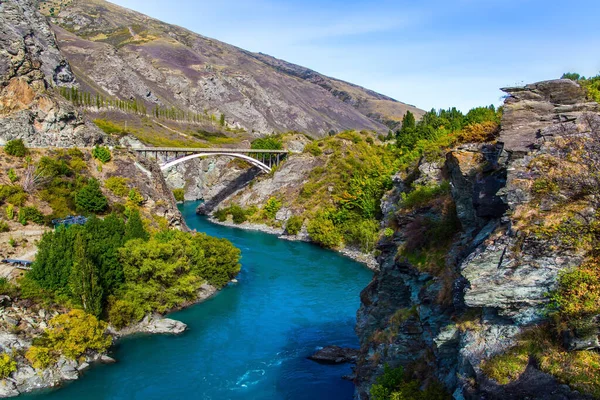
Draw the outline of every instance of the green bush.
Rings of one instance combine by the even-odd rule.
[[[305,147],[303,151],[309,153],[316,157],[321,155],[323,152],[321,148],[319,147],[318,142],[310,142],[312,143],[308,143]]]
[[[370,393],[372,400],[449,400],[452,398],[439,383],[432,383],[424,390],[420,390],[421,382],[414,380],[407,379],[402,367],[392,369],[386,364],[384,367],[384,373],[376,379],[376,383],[371,386]]]
[[[98,213],[104,211],[108,205],[108,201],[101,191],[99,182],[96,179],[90,178],[87,184],[78,191],[75,196],[75,203],[77,208],[85,212]]]
[[[45,223],[45,219],[44,214],[35,207],[31,206],[32,207],[23,207],[19,209],[18,216],[18,221],[25,226],[28,222],[32,222],[36,224],[41,225]]]
[[[2,353],[0,356],[0,379],[6,379],[9,375],[17,370],[17,364],[13,357],[6,353]]]
[[[185,198],[185,190],[182,188],[178,188],[173,190],[173,194],[177,202],[184,202]]]
[[[277,213],[281,208],[282,206],[282,202],[278,199],[274,197],[270,197],[272,198],[269,198],[264,207],[264,212],[265,216],[269,219],[274,219]]]
[[[228,213],[228,208],[222,208],[217,210],[213,213],[213,217],[220,222],[224,222],[226,221],[229,214]]]
[[[446,181],[445,181],[438,185],[420,186],[415,187],[409,194],[402,193],[401,207],[409,209],[416,208],[424,206],[431,201],[450,192],[450,184]]]
[[[297,235],[300,231],[302,227],[304,220],[304,218],[300,216],[293,215],[288,219],[286,227],[286,231],[288,235]]]
[[[270,150],[280,150],[284,147],[281,138],[278,136],[268,136],[264,138],[255,139],[251,144],[251,149]]]
[[[342,242],[342,235],[336,228],[331,220],[322,215],[318,215],[315,219],[310,220],[308,224],[307,229],[310,239],[321,246],[334,249],[340,246]]]
[[[11,183],[15,183],[19,179],[14,169],[12,168],[10,168],[7,173],[9,179]]]
[[[124,328],[130,324],[138,321],[142,319],[144,315],[144,310],[136,310],[135,306],[132,302],[124,300],[116,300],[112,299],[114,300],[110,304],[108,314],[108,318],[110,322],[115,328],[120,329]]]
[[[120,197],[125,197],[129,192],[129,186],[128,188],[129,179],[123,177],[113,176],[108,178],[104,182],[104,186],[114,194]]]
[[[6,202],[15,206],[22,206],[27,200],[28,196],[21,186],[17,185],[0,185],[0,202]]]
[[[92,154],[93,158],[98,159],[101,163],[106,163],[110,161],[112,157],[111,153],[108,147],[102,146],[97,146],[92,150]]]
[[[0,233],[9,232],[10,230],[10,228],[7,222],[0,220]]]
[[[7,142],[4,148],[5,152],[9,155],[13,156],[22,157],[28,154],[28,151],[22,139],[14,139],[16,140],[11,140]]]
[[[8,279],[3,277],[0,277],[0,294],[2,295],[6,295],[12,298],[16,297],[19,293],[19,288],[8,281]]]
[[[233,222],[236,224],[241,224],[247,220],[247,214],[245,210],[241,207],[238,205],[232,205],[229,210],[229,211],[232,216]]]
[[[14,205],[10,204],[8,204],[5,211],[6,216],[8,219],[9,220],[13,220],[14,218]]]
[[[129,201],[130,201],[136,205],[140,205],[144,203],[144,198],[137,189],[138,188],[133,188],[129,190],[128,197]]]

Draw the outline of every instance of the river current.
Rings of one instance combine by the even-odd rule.
[[[341,379],[342,375],[350,373],[350,365],[334,366],[320,365],[305,358],[323,345],[359,346],[354,331],[355,317],[359,304],[359,294],[373,276],[364,266],[337,254],[306,243],[281,240],[272,235],[216,225],[195,214],[198,203],[190,202],[179,206],[189,227],[213,236],[227,238],[242,250],[242,270],[236,284],[231,284],[211,299],[168,316],[188,324],[188,331],[179,336],[139,335],[124,339],[115,348],[112,356],[118,360],[117,364],[94,366],[80,379],[58,390],[27,396],[39,399],[210,399],[215,400],[238,399],[302,399],[319,400],[352,399],[353,383]]]

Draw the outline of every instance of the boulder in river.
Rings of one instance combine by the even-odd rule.
[[[358,349],[344,348],[334,345],[322,348],[308,358],[319,363],[328,364],[333,364],[354,363],[356,362],[359,350]]]

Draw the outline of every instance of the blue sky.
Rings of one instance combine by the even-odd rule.
[[[600,1],[514,0],[395,1],[335,0],[284,1],[280,0],[229,0],[211,1],[177,0],[168,2],[156,0],[113,0],[113,2],[170,23],[179,25],[201,34],[256,52],[262,52],[374,90],[424,109],[456,106],[465,111],[474,106],[500,103],[501,93],[498,88],[560,77],[563,72],[576,71],[586,75],[600,74]]]

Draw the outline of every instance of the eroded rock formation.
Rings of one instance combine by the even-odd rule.
[[[439,270],[426,269],[408,261],[402,252],[418,232],[418,222],[425,218],[435,221],[443,218],[444,209],[436,204],[399,212],[396,205],[401,194],[410,185],[398,178],[383,204],[388,213],[387,221],[397,226],[395,235],[378,243],[380,270],[362,294],[356,329],[361,341],[361,350],[356,371],[357,396],[367,400],[370,387],[385,365],[407,367],[415,377],[425,382],[431,379],[439,380],[458,399],[577,399],[586,397],[559,382],[531,363],[516,382],[502,386],[482,373],[481,361],[514,346],[523,330],[546,320],[547,293],[555,287],[559,273],[581,263],[583,254],[575,249],[560,249],[531,233],[525,226],[533,220],[530,216],[539,211],[530,194],[531,185],[545,172],[535,162],[548,155],[560,156],[559,148],[565,138],[589,135],[600,118],[598,104],[586,101],[584,91],[573,81],[555,80],[504,90],[510,95],[506,100],[501,132],[496,143],[461,146],[449,152],[446,159],[420,169],[419,178],[423,183],[433,183],[447,177],[451,186],[449,201],[454,203],[460,228],[446,250]]]

